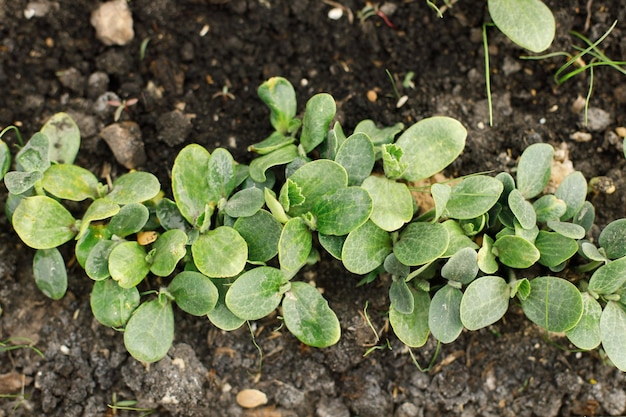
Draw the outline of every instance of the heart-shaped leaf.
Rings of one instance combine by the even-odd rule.
[[[202,316],[208,314],[216,306],[219,296],[218,289],[209,278],[200,273],[193,271],[183,271],[175,276],[167,289],[174,299],[179,308],[189,314],[196,316]]]

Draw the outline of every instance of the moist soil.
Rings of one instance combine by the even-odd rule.
[[[223,2],[195,0],[135,0],[129,3],[134,18],[134,40],[123,46],[108,46],[99,41],[88,19],[100,2],[89,0],[0,1],[0,126],[19,125],[24,138],[30,137],[50,115],[60,111],[71,113],[81,128],[83,143],[77,163],[99,174],[108,166],[113,177],[126,172],[98,133],[113,121],[115,108],[97,107],[106,91],[138,102],[121,113],[121,120],[137,122],[148,158],[136,168],[155,173],[167,189],[173,158],[184,145],[196,142],[210,149],[226,146],[240,162],[251,160],[246,147],[272,133],[267,110],[255,93],[258,85],[270,76],[282,75],[295,84],[302,112],[306,99],[317,92],[330,92],[338,102],[338,119],[349,133],[361,119],[372,119],[381,125],[409,124],[434,114],[458,118],[469,129],[466,150],[445,174],[455,176],[481,171],[511,171],[523,149],[534,142],[549,142],[587,178],[599,177],[613,187],[596,187],[588,194],[598,213],[592,236],[613,219],[625,217],[624,155],[618,127],[626,126],[626,87],[623,75],[609,68],[596,68],[587,127],[583,123],[579,97],[586,97],[591,79],[586,72],[557,87],[552,77],[564,59],[519,60],[524,53],[494,28],[488,28],[495,124],[488,123],[481,27],[489,19],[484,1],[459,1],[439,19],[423,0],[391,0],[382,7],[391,24],[377,15],[361,20],[357,14],[366,2],[339,0],[346,9],[338,20],[329,19],[332,1],[296,0],[234,0]],[[31,266],[33,251],[22,245],[2,215],[0,234],[0,340],[24,341],[42,351],[43,357],[28,348],[0,352],[0,416],[136,416],[146,412],[108,408],[132,399],[136,409],[149,409],[153,416],[314,416],[318,417],[517,416],[626,415],[626,382],[624,374],[609,365],[601,352],[573,352],[563,335],[547,335],[526,320],[520,308],[513,304],[505,318],[484,330],[463,333],[456,342],[439,347],[432,338],[423,348],[410,351],[393,334],[386,319],[388,278],[357,288],[360,277],[345,272],[339,263],[326,256],[300,274],[299,279],[316,282],[341,320],[342,340],[326,350],[303,346],[283,328],[277,315],[230,333],[219,331],[207,320],[176,313],[176,340],[166,359],[146,367],[125,353],[122,334],[97,324],[89,308],[90,280],[71,259],[71,247],[64,248],[70,274],[68,294],[60,301],[49,300],[35,288]],[[573,51],[572,29],[595,41],[618,19],[618,25],[600,46],[614,60],[626,58],[626,10],[621,0],[547,1],[557,19],[557,37],[550,51]],[[260,390],[268,396],[268,404],[247,411],[237,404],[236,394],[247,387]],[[399,108],[387,69],[407,101]],[[420,372],[414,362],[426,367],[434,357],[431,371]],[[411,85],[402,86],[409,71],[414,73]],[[520,271],[529,278],[547,271]],[[15,149],[14,134],[3,137]],[[149,38],[144,54],[140,45]]]

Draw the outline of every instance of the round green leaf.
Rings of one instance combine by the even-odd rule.
[[[207,180],[208,182],[210,193],[208,196],[210,202],[216,203],[222,198],[227,198],[232,192],[237,184],[237,180],[235,172],[235,164],[232,155],[225,148],[216,148],[209,158],[209,167]]]
[[[84,270],[85,269],[87,260],[89,255],[98,242],[110,238],[111,234],[105,225],[90,225],[85,232],[77,241],[75,248],[76,259]]]
[[[171,275],[178,263],[186,254],[186,246],[188,239],[187,234],[183,231],[179,229],[172,229],[161,234],[153,244],[151,254],[152,263],[149,270],[155,275],[165,277]]]
[[[373,205],[373,209],[370,218],[377,226],[387,231],[395,231],[411,220],[413,216],[413,198],[408,188],[405,184],[393,181],[384,177],[376,176],[370,176],[363,181],[361,187],[368,191],[372,199]]]
[[[390,306],[389,317],[390,323],[396,335],[402,342],[410,347],[418,348],[424,345],[428,339],[429,331],[428,317],[431,299],[427,292],[415,289],[411,289],[411,293],[414,299],[413,303],[415,307],[410,314],[403,314],[396,309],[393,304]]]
[[[342,248],[341,257],[343,264],[348,271],[357,274],[365,274],[370,272],[382,265],[385,259],[392,249],[391,246],[392,242],[389,233],[379,227],[371,221],[368,221],[360,227],[350,233],[347,237]]]
[[[36,251],[33,261],[33,272],[36,284],[43,294],[54,300],[59,300],[65,295],[67,288],[67,273],[64,261],[57,247],[50,249],[41,249]]]
[[[579,211],[573,216],[572,222],[581,226],[584,228],[586,233],[588,233],[593,225],[595,220],[595,209],[593,205],[589,201],[585,201]]]
[[[531,199],[541,193],[547,184],[551,174],[551,167],[554,151],[552,145],[541,143],[536,143],[527,147],[522,154],[519,161],[516,177],[517,189],[521,192],[523,197],[527,199]],[[492,0],[488,1],[491,5]],[[503,0],[507,2],[512,0]],[[515,16],[515,13],[510,16]]]
[[[318,240],[321,246],[330,254],[335,258],[341,260],[343,246],[347,236],[334,236],[330,235],[318,234]]]
[[[533,52],[538,53],[544,51],[551,45],[555,35],[555,20],[553,15],[549,8],[540,0],[488,0],[489,14],[498,28],[512,41],[518,45]]]
[[[122,243],[109,240],[101,240],[95,244],[95,245],[89,253],[85,263],[85,271],[90,278],[96,281],[99,281],[110,277],[109,267],[108,262],[111,252],[117,244]]]
[[[441,276],[447,279],[456,281],[466,285],[475,279],[479,270],[477,252],[471,248],[463,248],[450,257],[441,270]]]
[[[149,211],[143,204],[137,203],[131,203],[121,207],[118,213],[113,216],[110,221],[108,227],[111,233],[120,237],[124,237],[141,231],[149,219]]]
[[[133,203],[140,203],[154,198],[161,190],[159,180],[152,174],[147,172],[133,171],[125,174],[116,179],[113,183],[113,189],[107,194],[106,198],[110,201],[121,205]]]
[[[555,196],[565,202],[567,207],[565,213],[559,218],[563,221],[571,219],[582,207],[585,202],[588,188],[586,179],[582,173],[578,171],[575,171],[565,177],[555,192]]]
[[[539,263],[545,266],[551,267],[555,267],[571,258],[578,250],[578,245],[575,240],[554,232],[540,231],[535,241],[535,247],[539,250],[540,254]]]
[[[533,229],[536,225],[536,214],[534,208],[530,202],[525,199],[520,191],[515,189],[509,193],[508,200],[508,206],[523,229]]]
[[[463,325],[469,330],[477,330],[488,326],[501,319],[508,309],[511,289],[504,279],[496,276],[485,276],[477,279],[468,286],[463,295],[460,306],[460,315]]]
[[[616,293],[618,290],[626,284],[626,256],[619,259],[608,263],[607,263],[596,270],[591,277],[589,283],[589,290],[601,295],[607,295]]]
[[[531,266],[540,259],[540,252],[530,241],[518,236],[506,235],[501,237],[500,237],[494,242],[492,251],[499,259],[501,263],[509,267],[523,269]]]
[[[167,353],[173,341],[174,335],[174,316],[172,306],[170,302],[166,302],[162,303],[158,300],[152,300],[143,303],[133,313],[126,326],[124,333],[124,344],[128,352],[137,360],[146,363],[153,363],[163,358]]]
[[[392,126],[378,127],[375,122],[369,119],[366,119],[359,122],[355,128],[353,133],[366,133],[375,146],[392,143],[396,135],[404,129],[404,125],[401,123],[397,123]]]
[[[98,197],[98,189],[99,183],[94,174],[83,168],[75,165],[63,164],[57,164],[49,167],[44,173],[42,184],[43,188],[51,194],[59,198],[74,201],[82,201],[88,198],[95,199]]]
[[[236,230],[230,227],[225,226],[221,226],[203,235],[199,236],[192,246],[192,253],[195,264],[198,270],[209,277],[216,278],[232,277],[240,273],[244,269],[248,255],[248,250],[246,242]]]
[[[460,250],[465,248],[478,249],[479,247],[473,240],[466,235],[464,230],[456,220],[449,219],[440,224],[444,227],[448,234],[449,241],[448,246],[441,258],[447,258],[455,254]]]
[[[293,334],[302,342],[310,346],[317,347],[327,347],[335,344],[339,340],[341,331],[339,322],[335,314],[330,308],[327,302],[315,287],[303,282],[293,282],[290,289],[285,295],[282,305],[285,324],[289,331]]]
[[[584,238],[586,234],[584,227],[574,223],[558,221],[559,220],[547,220],[547,226],[559,234],[565,237],[577,240]]]
[[[445,227],[438,223],[431,223],[415,222],[409,224],[401,234],[399,240],[394,244],[393,251],[394,254],[400,262],[406,265],[413,266],[425,264],[438,258],[444,254],[449,244],[449,236]]]
[[[130,318],[133,311],[139,306],[140,300],[140,294],[136,287],[127,288],[127,289],[120,287],[117,282],[111,279],[105,279],[94,284],[91,294],[90,305],[95,318],[102,324],[109,327],[120,328],[124,326]]]
[[[117,244],[111,251],[108,260],[108,266],[109,272],[112,278],[117,281],[122,288],[128,288],[136,286],[145,278],[149,271],[150,266],[146,259],[146,253],[144,247],[133,241],[127,241]]]
[[[37,249],[50,249],[59,246],[73,238],[76,234],[75,225],[76,221],[68,210],[63,207],[58,201],[46,196],[35,196],[25,198],[20,202],[13,215],[13,225],[16,232],[23,242],[30,247]]]
[[[412,296],[411,291],[403,277],[399,278],[394,278],[389,290],[390,304],[400,313],[410,315],[415,308],[413,294]]]
[[[175,276],[167,289],[174,299],[179,308],[189,314],[196,316],[200,316],[208,314],[217,304],[219,296],[218,289],[209,278],[198,272],[192,271],[183,271]]]
[[[15,195],[24,193],[32,188],[39,181],[43,178],[43,174],[39,171],[26,172],[20,171],[11,171],[5,174],[5,184],[7,189],[10,193]]]
[[[364,224],[369,218],[373,208],[372,199],[367,191],[360,187],[353,186],[340,189],[330,194],[326,194],[320,197],[312,208],[312,212],[316,217],[317,230],[321,233],[329,235],[343,236],[349,233]]]
[[[30,172],[38,171],[42,173],[50,167],[49,151],[50,147],[50,142],[48,136],[40,132],[36,132],[23,148],[16,154],[16,163],[19,171]]]
[[[448,217],[456,219],[472,219],[482,215],[491,209],[498,200],[503,190],[503,183],[494,178],[482,175],[478,175],[469,177],[452,187],[450,195],[446,203],[444,214]]]
[[[282,270],[292,273],[297,272],[305,263],[312,248],[312,236],[311,232],[300,216],[289,220],[284,226],[278,244],[278,254],[280,266]]]
[[[460,290],[449,285],[446,285],[437,291],[433,297],[430,305],[428,317],[428,324],[431,332],[436,339],[443,343],[450,343],[457,339],[463,329],[463,325],[460,314],[460,305],[462,300],[463,294]]]
[[[375,158],[374,145],[368,136],[364,133],[354,133],[341,144],[334,159],[345,168],[348,175],[348,185],[359,185],[370,175],[375,163]]]
[[[87,230],[92,221],[107,219],[117,214],[120,210],[120,206],[117,204],[109,201],[104,198],[100,198],[92,202],[84,213],[80,226],[80,230],[77,237],[80,239]]]
[[[182,149],[177,156],[174,163],[171,174],[172,180],[172,190],[174,198],[180,212],[189,223],[198,227],[198,218],[205,213],[205,206],[209,203],[208,196],[212,194],[208,182],[210,153],[202,146],[195,144],[191,144]]]
[[[297,107],[296,94],[292,85],[287,79],[280,77],[272,77],[260,85],[257,90],[258,95],[261,99],[271,110],[270,118],[272,126],[278,131],[283,134],[291,132],[292,122],[296,114]]]
[[[623,372],[626,372],[626,351],[623,346],[626,346],[626,312],[621,304],[614,301],[609,301],[604,309],[600,321],[600,327],[602,338],[602,345],[607,355],[614,365]]]
[[[567,207],[564,201],[551,194],[547,194],[540,197],[540,198],[533,202],[533,207],[535,211],[538,222],[545,222],[549,220],[559,220],[561,216],[565,213]]]
[[[403,156],[401,162],[407,164],[407,168],[402,177],[410,181],[416,181],[429,177],[442,170],[455,160],[463,150],[467,133],[466,129],[455,119],[437,116],[424,119],[409,127],[398,139],[396,143],[403,151]]]
[[[213,325],[222,330],[227,331],[237,330],[246,321],[238,317],[228,309],[225,303],[225,297],[228,290],[234,281],[233,279],[226,278],[224,279],[211,279],[211,280],[218,290],[219,297],[216,306],[208,312],[207,316]]]
[[[251,216],[258,212],[261,209],[265,202],[264,193],[261,189],[254,187],[250,188],[247,188],[237,192],[229,199],[224,209],[227,215],[234,218],[247,217]]]
[[[610,223],[604,228],[600,234],[598,242],[601,247],[605,249],[606,255],[609,259],[617,259],[626,256],[626,219],[619,219]]]
[[[300,137],[300,143],[306,153],[309,153],[325,140],[330,125],[336,113],[336,104],[334,98],[330,95],[326,93],[319,93],[311,97],[307,102],[302,124],[302,131]]]
[[[49,159],[56,162],[69,164],[73,163],[80,147],[80,131],[77,125],[71,117],[66,113],[61,112],[55,114],[45,123],[40,132],[46,135],[50,142],[49,151]]]
[[[347,187],[348,183],[348,176],[346,170],[339,164],[333,161],[322,159],[307,163],[295,171],[289,178],[292,182],[298,186],[305,199],[303,203],[295,207],[289,209],[288,214],[292,216],[299,216],[311,211],[313,207],[320,198],[325,195],[330,194],[340,189]]]
[[[551,332],[564,332],[571,329],[578,323],[582,316],[583,312],[583,302],[581,294],[577,288],[570,282],[562,278],[545,276],[530,280],[531,291],[527,298],[521,300],[522,307],[524,312],[529,319],[538,325]]]
[[[246,320],[258,320],[268,315],[277,308],[285,291],[289,289],[289,282],[284,272],[278,269],[270,267],[258,267],[246,272],[237,278],[226,294],[225,301],[229,310],[239,317]]]
[[[248,247],[248,260],[256,262],[266,262],[278,254],[278,245],[282,230],[282,225],[268,212],[264,210],[259,210],[253,216],[238,218],[233,225],[234,229],[239,233],[246,242]]]
[[[166,198],[162,198],[158,203],[156,209],[156,215],[160,225],[166,230],[176,229],[187,230],[188,224],[178,208],[175,202]]]
[[[580,320],[576,326],[566,332],[567,338],[577,347],[581,349],[589,350],[597,348],[600,344],[602,339],[600,326],[600,322],[602,313],[602,307],[589,293],[585,292],[581,294],[583,302],[583,314]]]

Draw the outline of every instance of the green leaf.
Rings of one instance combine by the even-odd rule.
[[[10,150],[8,146],[4,141],[0,140],[0,179],[1,181],[10,168],[11,164],[11,157]]]
[[[312,247],[312,235],[302,218],[298,217],[289,220],[284,226],[279,240],[278,249],[278,256],[281,269],[290,273],[295,273],[305,264]]]
[[[450,257],[441,270],[441,276],[449,280],[453,280],[462,283],[463,285],[467,285],[475,279],[479,271],[477,254],[475,250],[470,248],[463,248]]]
[[[317,223],[317,228],[320,233],[339,236],[345,235],[364,224],[369,218],[373,208],[372,198],[366,190],[357,186],[353,186],[340,189],[330,194],[325,194],[320,197],[312,208],[312,214],[316,215]]]
[[[104,198],[101,198],[93,201],[84,213],[80,226],[78,237],[80,239],[86,231],[92,221],[107,219],[119,213],[120,207],[118,204],[111,202]]]
[[[435,221],[439,219],[444,213],[452,192],[452,187],[447,184],[436,183],[431,185],[431,194],[433,198],[435,205]]]
[[[111,277],[123,288],[129,288],[138,285],[147,275],[150,269],[150,265],[146,260],[146,253],[144,247],[133,241],[127,241],[118,244],[111,250],[108,261],[108,267]]]
[[[590,290],[597,294],[604,295],[614,294],[622,287],[626,284],[626,256],[602,266],[594,272],[589,281],[589,290]]]
[[[36,132],[21,150],[16,154],[16,163],[19,171],[30,172],[38,171],[42,173],[50,167],[49,151],[50,147],[50,140],[44,133]]]
[[[272,313],[279,305],[284,293],[289,289],[289,280],[283,271],[275,268],[265,266],[252,269],[246,272],[237,278],[226,294],[225,301],[229,310],[239,317],[246,320],[258,320]]]
[[[33,272],[36,284],[43,294],[54,300],[59,300],[65,295],[68,283],[66,267],[62,256],[57,248],[41,249],[36,251],[33,261]]]
[[[99,242],[106,239],[110,239],[111,233],[105,225],[90,225],[86,230],[86,231],[77,241],[75,248],[75,254],[77,260],[83,269],[85,269],[86,262],[90,253],[96,245]]]
[[[410,267],[399,262],[393,253],[390,253],[385,259],[383,266],[385,270],[392,275],[398,277],[405,278],[409,275],[410,271]]]
[[[479,250],[477,254],[477,263],[479,268],[483,273],[488,274],[493,274],[498,270],[499,266],[494,255],[492,250],[494,241],[490,236],[484,234],[483,237],[482,247]]]
[[[413,297],[414,308],[410,314],[404,314],[398,311],[392,303],[390,307],[389,316],[390,323],[396,335],[402,342],[410,347],[418,348],[424,345],[428,339],[429,331],[428,317],[431,299],[427,292],[415,289],[411,289],[411,293]]]
[[[119,212],[112,217],[108,227],[112,234],[123,237],[136,233],[142,230],[149,218],[149,211],[143,204],[137,203],[131,203],[120,208]]]
[[[470,248],[474,250],[478,249],[479,247],[474,241],[467,236],[462,228],[456,220],[447,220],[440,224],[445,228],[448,235],[448,246],[441,258],[447,258],[453,255],[463,248]]]
[[[106,326],[116,328],[120,328],[124,326],[130,318],[132,313],[140,305],[140,297],[139,292],[135,286],[127,289],[120,287],[117,282],[111,279],[104,280],[95,282],[91,293],[90,302],[91,309],[94,316],[100,323]]]
[[[449,285],[445,285],[435,293],[430,304],[428,319],[429,328],[433,336],[442,343],[450,343],[457,339],[463,328],[463,323],[461,322],[460,309],[463,294],[460,290]]]
[[[401,161],[404,154],[403,150],[398,145],[389,143],[391,144],[385,144],[381,146],[381,152],[383,163],[383,169],[386,177],[394,180],[402,177],[408,166],[408,163]]]
[[[303,282],[293,282],[290,289],[285,295],[282,305],[285,324],[291,333],[295,335],[300,341],[310,346],[317,347],[327,347],[337,343],[340,337],[341,330],[339,322],[335,314],[329,307],[327,302],[315,287]]]
[[[257,92],[262,101],[270,108],[270,120],[273,127],[282,134],[286,134],[293,130],[293,120],[295,117],[297,108],[296,93],[291,83],[283,77],[272,77],[259,86]]]
[[[547,225],[552,230],[565,237],[577,240],[584,238],[586,233],[584,228],[582,226],[572,223],[567,222],[563,222],[556,220],[548,220]]]
[[[319,233],[318,238],[320,245],[330,254],[337,259],[341,260],[343,246],[347,236],[340,236],[326,235]]]
[[[35,196],[25,198],[21,201],[13,215],[13,225],[16,232],[23,242],[30,247],[37,249],[50,249],[59,246],[73,238],[76,234],[75,226],[76,221],[68,210],[55,200],[49,197],[43,196]]]
[[[540,0],[488,0],[489,14],[498,28],[512,41],[518,45],[535,53],[539,53],[550,47],[555,36],[555,20],[553,15],[549,8]]]
[[[522,154],[519,161],[516,178],[517,184],[517,189],[521,192],[523,197],[527,199],[531,199],[541,193],[547,184],[551,174],[551,167],[554,151],[552,145],[541,143],[536,143],[527,147]]]
[[[90,252],[85,263],[85,271],[90,278],[96,281],[103,280],[110,277],[109,266],[109,258],[112,251],[121,242],[117,242],[109,240],[99,240]]]
[[[224,331],[230,331],[238,329],[245,321],[232,313],[227,307],[225,303],[225,297],[227,292],[234,280],[235,279],[224,278],[226,279],[211,279],[211,280],[218,290],[219,297],[216,305],[207,315],[212,324]]]
[[[42,180],[43,174],[39,171],[26,172],[20,171],[11,171],[6,174],[4,178],[6,187],[11,194],[20,194],[24,193],[30,189],[38,182]]]
[[[411,266],[422,265],[437,259],[445,253],[449,243],[449,236],[445,227],[438,223],[432,223],[412,222],[402,232],[398,241],[394,243],[393,253],[401,263]]]
[[[186,255],[186,246],[188,239],[187,234],[183,231],[179,229],[172,229],[161,234],[153,244],[151,254],[152,263],[150,267],[150,271],[157,276],[166,277],[172,273],[180,260]]]
[[[152,300],[143,303],[136,309],[127,324],[124,333],[124,344],[128,352],[137,360],[146,363],[153,363],[163,358],[167,353],[173,341],[174,335],[174,316],[172,306],[170,302],[166,302],[162,303],[158,300]]]
[[[230,227],[225,226],[221,226],[200,236],[192,245],[192,254],[194,262],[199,271],[205,275],[212,278],[222,278],[235,276],[240,273],[244,269],[248,255],[248,251],[246,242],[236,230]]]
[[[152,199],[160,192],[161,188],[159,181],[152,173],[135,171],[124,174],[113,182],[113,188],[109,194],[105,198],[114,203],[122,205],[133,203],[140,203]]]
[[[288,214],[292,216],[299,216],[311,211],[316,202],[323,196],[347,187],[348,183],[348,176],[346,170],[339,164],[333,161],[322,159],[307,163],[295,171],[289,178],[293,182],[300,187],[301,192],[305,199],[303,203],[297,206],[289,208]]]
[[[389,290],[390,303],[396,311],[402,314],[409,315],[413,312],[415,306],[414,303],[414,299],[410,289],[403,278],[397,278],[393,280]]]
[[[370,176],[364,180],[361,186],[370,194],[373,204],[373,209],[370,218],[377,226],[387,231],[394,231],[400,228],[411,220],[413,216],[413,198],[408,188],[405,184],[393,181],[384,177],[376,176]]]
[[[566,332],[567,338],[577,347],[581,349],[589,350],[597,348],[600,344],[602,339],[600,326],[600,322],[602,313],[602,307],[588,292],[581,293],[583,304],[583,314],[580,320],[576,326]]]
[[[392,249],[392,245],[391,238],[388,233],[371,221],[368,221],[360,227],[350,233],[343,244],[341,255],[342,262],[347,270],[356,274],[365,274],[373,270],[382,265],[385,259]]]
[[[174,198],[180,212],[189,223],[195,226],[200,226],[198,223],[199,218],[205,213],[205,207],[209,202],[209,198],[211,191],[208,182],[210,153],[202,146],[195,144],[191,144],[182,149],[176,157],[172,170],[172,190]]]
[[[398,139],[396,143],[403,151],[403,157],[401,162],[409,165],[402,177],[410,181],[416,181],[429,177],[442,170],[455,160],[463,150],[467,133],[466,129],[457,120],[447,117],[431,117],[422,120],[409,127]]]
[[[393,142],[396,135],[404,129],[404,125],[401,123],[397,123],[392,126],[384,127],[380,128],[376,126],[375,122],[369,119],[366,119],[359,122],[355,128],[354,133],[366,133],[375,146],[379,146],[385,144],[389,144]]]
[[[209,167],[207,180],[210,192],[208,196],[210,202],[218,203],[221,198],[228,198],[236,186],[237,178],[235,172],[235,162],[230,152],[223,148],[217,148],[210,156],[208,166]]]
[[[56,164],[47,169],[43,175],[42,186],[48,192],[59,198],[74,201],[82,201],[88,198],[94,199],[98,198],[98,189],[99,183],[94,174],[87,170],[76,165],[60,164]]]
[[[49,159],[58,163],[73,164],[79,149],[81,140],[79,128],[71,117],[66,113],[61,112],[54,115],[45,123],[40,132],[47,136],[49,140]]]
[[[224,208],[227,215],[234,218],[244,217],[248,217],[253,215],[259,211],[265,203],[263,190],[254,187],[252,188],[247,188],[239,191],[230,198]]]
[[[187,222],[178,208],[175,202],[166,198],[162,198],[158,203],[156,209],[156,215],[160,225],[166,230],[176,229],[185,230],[187,229]]]
[[[605,250],[607,258],[612,259],[622,258],[626,255],[626,219],[619,219],[608,224],[602,231],[599,236],[598,243]]]
[[[564,221],[571,219],[582,207],[585,202],[588,187],[587,186],[587,181],[581,172],[575,171],[564,178],[555,193],[555,196],[565,202],[567,207],[565,213],[561,216],[561,220]]]
[[[492,252],[497,256],[502,264],[514,268],[524,269],[531,266],[540,259],[540,252],[530,241],[518,236],[505,235],[497,239],[494,243]]]
[[[571,258],[578,250],[578,245],[575,240],[564,236],[558,233],[544,231],[540,231],[535,241],[535,247],[540,251],[540,257],[538,261],[541,264],[548,267],[555,267]]]
[[[559,199],[553,195],[549,194],[542,196],[533,203],[533,207],[535,211],[537,219],[537,222],[545,222],[549,220],[559,220],[565,212],[567,208],[565,201]]]
[[[238,218],[233,225],[234,229],[239,233],[246,242],[248,247],[248,260],[255,262],[266,262],[278,254],[278,244],[282,230],[282,225],[268,212],[264,210],[259,210],[253,216]]]
[[[536,213],[531,203],[525,199],[519,190],[515,189],[510,192],[508,198],[509,209],[512,211],[522,228],[527,229],[531,229],[536,226]]]
[[[285,183],[280,192],[279,199],[280,203],[285,211],[289,211],[292,207],[296,207],[303,204],[306,199],[302,193],[302,189],[299,185],[289,178],[287,178]]]
[[[600,327],[602,338],[602,345],[608,357],[615,366],[623,372],[626,372],[626,351],[623,346],[626,346],[626,313],[623,306],[614,301],[609,301],[603,310],[600,322]]]
[[[375,163],[375,158],[374,145],[367,135],[363,133],[355,133],[349,137],[341,144],[334,159],[338,163],[344,167],[348,175],[348,185],[360,185],[371,173]]]
[[[467,177],[462,181],[452,187],[450,196],[447,202],[444,214],[448,217],[456,219],[473,219],[485,213],[491,209],[498,200],[503,190],[503,184],[498,180],[494,178],[482,175]]]
[[[295,142],[295,138],[288,136],[286,136],[282,133],[278,131],[275,131],[268,137],[262,141],[255,144],[249,146],[247,150],[250,152],[255,152],[260,155],[265,155],[275,151],[287,145],[289,145]]]
[[[302,130],[300,138],[300,143],[306,153],[310,152],[323,142],[326,137],[330,125],[336,113],[336,103],[332,96],[326,93],[319,93],[310,98],[307,103],[302,123]]]
[[[567,280],[561,278],[545,276],[532,279],[530,282],[531,290],[529,296],[521,301],[522,308],[527,317],[536,324],[551,332],[564,332],[573,328],[579,321],[583,313],[583,303],[581,294],[577,288]]]
[[[463,325],[469,330],[477,330],[488,326],[496,322],[502,318],[508,309],[511,289],[504,279],[496,276],[484,276],[475,280],[468,286],[463,295],[460,306],[460,315]]]
[[[525,300],[529,295],[531,290],[530,281],[526,278],[521,278],[523,279],[518,279],[508,283],[511,288],[510,297],[512,298],[517,295],[520,300]]]
[[[202,316],[207,314],[214,309],[218,301],[219,296],[218,289],[209,278],[198,272],[192,271],[184,271],[176,275],[166,290],[173,296],[175,301],[179,308],[189,314],[196,316]]]
[[[584,228],[586,233],[590,231],[595,221],[595,210],[593,205],[589,201],[585,201],[583,205],[579,211],[573,216],[572,222],[581,226]]]
[[[298,155],[297,145],[286,145],[266,155],[256,158],[250,163],[249,172],[250,177],[255,181],[261,183],[267,181],[266,171],[270,168],[275,166],[282,165],[292,162]]]

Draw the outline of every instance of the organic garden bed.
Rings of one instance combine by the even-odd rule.
[[[257,87],[270,76],[284,76],[294,84],[301,112],[306,99],[318,92],[329,92],[337,102],[337,120],[350,132],[360,120],[370,118],[387,127],[400,122],[407,126],[432,115],[455,117],[469,131],[464,152],[445,173],[455,177],[482,171],[512,171],[525,147],[538,142],[548,143],[587,178],[602,177],[587,197],[597,209],[592,237],[613,220],[626,217],[623,139],[626,109],[625,75],[607,67],[594,71],[588,126],[584,126],[578,98],[587,96],[590,78],[586,71],[557,87],[552,77],[564,58],[529,61],[518,59],[525,53],[494,28],[488,28],[495,126],[489,126],[481,26],[489,17],[484,2],[459,1],[440,18],[422,1],[389,1],[384,8],[390,24],[376,14],[360,21],[357,12],[366,6],[365,2],[345,0],[343,16],[335,21],[327,13],[338,4],[323,1],[233,0],[224,4],[199,0],[131,1],[135,38],[126,46],[107,46],[98,41],[88,19],[97,1],[0,2],[2,27],[0,127],[16,124],[27,139],[53,114],[64,110],[78,122],[83,140],[77,163],[99,175],[108,172],[113,179],[127,172],[98,134],[116,118],[116,105],[97,106],[98,96],[110,90],[129,105],[118,117],[138,124],[147,158],[138,168],[155,174],[167,190],[174,158],[184,146],[195,142],[211,150],[225,146],[239,162],[251,161],[247,147],[271,134],[268,111],[257,95]],[[0,353],[0,415],[47,415],[70,416],[141,415],[146,409],[159,416],[348,416],[497,415],[534,416],[626,414],[625,375],[608,364],[601,352],[575,352],[562,335],[549,335],[525,319],[521,308],[513,304],[504,318],[488,328],[462,334],[454,343],[442,345],[430,372],[419,372],[410,353],[425,368],[438,348],[432,337],[424,347],[409,351],[388,328],[389,276],[358,288],[359,276],[346,273],[340,262],[327,255],[300,273],[299,279],[315,283],[340,319],[342,336],[338,344],[322,350],[305,346],[283,328],[277,314],[228,333],[218,330],[207,320],[177,313],[175,343],[165,359],[145,367],[125,351],[122,334],[95,322],[88,298],[93,284],[72,258],[72,247],[63,248],[70,275],[68,293],[60,302],[47,299],[36,287],[31,266],[34,252],[20,242],[7,220],[2,216],[0,259],[0,338],[7,347],[25,342],[39,350],[21,348]],[[573,29],[596,41],[618,19],[618,24],[600,46],[606,55],[617,60],[626,56],[625,11],[619,0],[548,2],[557,20],[557,37],[550,51],[572,51],[571,43],[581,43],[568,32]],[[253,410],[242,410],[235,397],[247,387],[265,392],[269,403]],[[133,412],[107,407],[132,400]],[[536,267],[525,272],[529,278],[547,273]],[[2,137],[13,147],[18,144],[14,134]],[[398,96],[407,95],[406,103],[398,107]],[[396,79],[397,94],[386,70]]]

